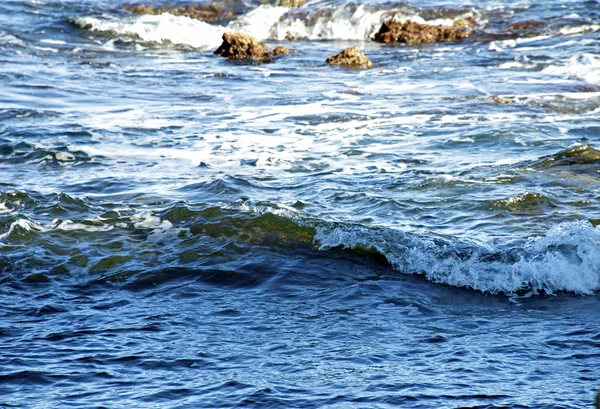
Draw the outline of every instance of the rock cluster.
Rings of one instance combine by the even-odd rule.
[[[278,55],[288,54],[292,50],[279,45],[270,52],[266,45],[253,37],[244,33],[232,32],[227,32],[222,35],[223,42],[214,53],[219,56],[235,60],[254,60],[263,61]]]
[[[379,31],[375,36],[375,40],[383,43],[398,42],[411,44],[420,43],[425,43],[448,42],[461,40],[466,38],[473,34],[471,30],[464,27],[444,26],[429,25],[417,23],[412,21],[401,22],[393,21],[384,22]]]
[[[356,47],[351,47],[353,48],[348,48],[339,53],[335,55],[331,56],[326,60],[325,65],[339,65],[348,67],[353,68],[360,68],[364,67],[368,68],[372,68],[372,64],[370,60],[363,54],[361,50]]]

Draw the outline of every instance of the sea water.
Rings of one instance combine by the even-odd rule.
[[[297,10],[253,1],[235,4],[236,15],[210,23],[175,14],[141,15],[129,13],[125,1],[22,0],[0,3],[0,408],[135,408],[299,407],[308,408],[589,408],[600,385],[600,138],[600,4],[596,1],[448,1],[406,2],[310,0]],[[475,34],[460,42],[429,44],[382,44],[372,41],[383,21],[391,20],[443,25],[469,19]],[[213,54],[226,31],[241,31],[269,44],[294,48],[294,52],[266,63],[228,61]],[[328,56],[357,45],[374,63],[370,70],[323,66]]]

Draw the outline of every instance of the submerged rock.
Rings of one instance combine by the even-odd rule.
[[[590,170],[595,173],[596,172],[598,163],[600,163],[600,150],[596,149],[589,145],[585,144],[579,144],[570,147],[553,155],[545,157],[534,163],[534,168],[546,168],[561,167],[581,165],[596,165]],[[582,172],[583,172],[583,169],[578,169]]]
[[[352,68],[360,68],[364,67],[368,68],[372,68],[372,64],[370,60],[363,54],[361,50],[356,47],[351,47],[353,48],[348,48],[337,54],[329,57],[328,58],[325,63],[325,65],[340,65]]]
[[[407,21],[403,23],[394,21],[389,21],[383,23],[379,31],[375,36],[375,40],[383,43],[398,42],[411,44],[418,43],[425,43],[448,42],[461,40],[470,36],[473,31],[463,26],[439,26],[422,24],[411,21]]]
[[[222,37],[223,41],[218,49],[214,53],[219,56],[236,60],[246,60],[251,59],[261,61],[279,55],[287,54],[293,50],[281,46],[277,46],[271,51],[267,51],[268,49],[266,45],[249,35],[237,32],[225,32]]]
[[[545,27],[547,24],[540,21],[534,20],[524,20],[526,21],[521,21],[508,25],[506,29],[516,31],[521,31],[537,29],[543,27]]]

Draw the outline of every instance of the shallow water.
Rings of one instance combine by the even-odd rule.
[[[0,295],[0,407],[243,407],[578,408],[591,406],[594,391],[600,388],[600,329],[597,324],[600,282],[600,166],[600,55],[599,2],[443,2],[407,3],[310,1],[298,10],[245,2],[237,17],[210,24],[178,15],[131,15],[120,1],[13,1],[0,4]],[[475,23],[475,34],[462,42],[415,45],[376,43],[370,39],[387,18],[444,24],[470,17]],[[232,62],[212,55],[224,30],[246,31],[271,45],[284,44],[296,51],[267,64]],[[374,64],[369,71],[323,66],[327,56],[358,45]],[[530,20],[541,22],[530,30],[509,25]]]

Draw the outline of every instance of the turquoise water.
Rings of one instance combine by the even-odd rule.
[[[298,10],[250,3],[236,4],[237,16],[212,24],[172,15],[131,15],[120,1],[12,1],[0,4],[0,349],[0,407],[244,407],[589,408],[599,387],[600,331],[597,324],[600,282],[600,166],[600,47],[600,4],[596,2],[445,2],[407,3],[310,1]],[[412,45],[375,43],[371,38],[388,18],[443,24],[470,19],[475,33],[462,42]],[[267,64],[228,61],[213,54],[224,31],[245,31],[273,46],[282,44],[296,51]],[[361,48],[374,64],[370,71],[323,66],[327,57],[353,45]],[[512,24],[531,20],[538,22],[527,29]]]

